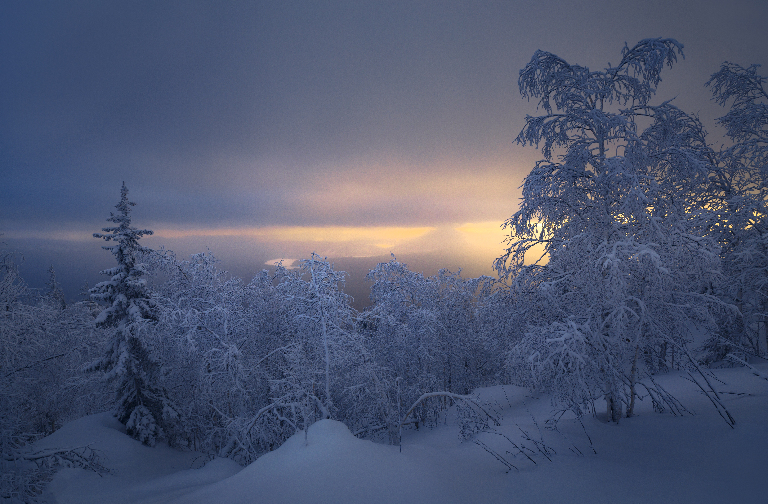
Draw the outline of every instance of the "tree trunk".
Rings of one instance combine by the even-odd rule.
[[[607,407],[608,420],[613,422],[618,423],[622,415],[622,404],[616,392],[615,385],[614,383],[608,383],[606,393],[605,391],[605,396]]]
[[[630,403],[627,410],[626,417],[629,418],[633,416],[633,412],[635,403],[635,390],[637,371],[637,362],[639,351],[639,346],[640,345],[636,346],[630,377]]]

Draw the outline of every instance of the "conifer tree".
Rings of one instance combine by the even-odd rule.
[[[47,287],[46,298],[50,304],[60,310],[64,310],[67,306],[63,291],[58,281],[57,282],[55,271],[52,264],[48,269],[49,279],[45,286]]]
[[[146,284],[144,265],[140,261],[142,255],[149,251],[138,243],[141,237],[152,234],[152,230],[140,230],[131,226],[130,210],[136,204],[128,200],[128,190],[124,182],[121,189],[121,199],[108,220],[116,226],[103,228],[103,233],[94,233],[93,237],[103,239],[111,244],[103,247],[114,255],[119,265],[101,272],[110,278],[90,289],[91,299],[107,306],[96,318],[96,325],[109,329],[110,339],[105,354],[96,362],[91,365],[90,370],[104,372],[107,380],[117,384],[117,418],[125,424],[130,435],[148,445],[153,445],[158,438],[164,435],[162,427],[166,420],[175,417],[175,409],[170,405],[162,388],[158,383],[159,366],[152,358],[141,337],[143,329],[158,319],[157,306]]]

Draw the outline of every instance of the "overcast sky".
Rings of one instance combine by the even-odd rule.
[[[0,23],[0,231],[6,248],[24,253],[24,272],[36,287],[42,282],[36,272],[52,264],[72,295],[73,285],[98,279],[98,269],[111,265],[112,258],[91,235],[100,230],[119,199],[120,183],[125,180],[134,203],[134,225],[157,232],[145,245],[170,248],[183,256],[210,248],[228,270],[247,277],[273,259],[307,257],[313,250],[350,269],[371,267],[392,252],[415,269],[462,268],[471,276],[491,272],[491,261],[502,252],[500,224],[517,209],[520,185],[540,153],[513,144],[527,114],[536,114],[535,104],[519,98],[517,75],[538,48],[597,70],[620,60],[621,47],[649,37],[673,37],[685,45],[685,59],[664,73],[658,100],[672,98],[684,110],[700,114],[710,130],[722,110],[712,103],[704,83],[723,61],[768,65],[768,3],[763,0],[701,1],[391,1],[219,2],[27,0],[5,4]]]

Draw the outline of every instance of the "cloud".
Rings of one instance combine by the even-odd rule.
[[[274,267],[281,265],[286,269],[290,270],[292,269],[296,269],[300,266],[298,264],[301,259],[295,259],[279,258],[277,259],[272,259],[265,261],[264,265]]]

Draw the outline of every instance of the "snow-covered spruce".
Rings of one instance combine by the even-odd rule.
[[[102,228],[103,233],[94,233],[93,237],[102,239],[111,244],[102,247],[113,254],[118,264],[114,267],[100,272],[110,278],[91,289],[91,299],[106,306],[95,320],[96,325],[107,329],[109,340],[105,354],[89,366],[89,371],[102,371],[107,380],[116,384],[117,393],[116,410],[118,419],[127,426],[130,435],[149,445],[154,445],[158,439],[164,437],[163,425],[176,417],[176,409],[170,402],[159,380],[159,366],[151,357],[143,341],[143,334],[148,326],[158,319],[156,303],[146,285],[145,268],[140,259],[149,251],[138,243],[141,236],[153,234],[151,230],[140,230],[131,226],[130,212],[135,203],[128,201],[128,189],[123,182],[120,202],[116,205],[117,213],[111,213],[109,220],[116,226]]]

